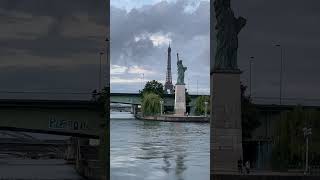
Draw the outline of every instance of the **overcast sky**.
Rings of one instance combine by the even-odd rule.
[[[167,50],[170,41],[171,42],[172,54],[172,65],[173,83],[175,83],[177,78],[176,74],[176,53],[178,53],[184,64],[188,69],[185,75],[185,82],[191,93],[195,94],[197,91],[197,80],[198,82],[198,92],[201,93],[209,94],[209,37],[210,32],[209,28],[209,1],[198,1],[178,0],[165,1],[155,0],[149,1],[145,0],[127,1],[111,0],[111,65],[111,92],[138,92],[144,83],[154,79],[164,83],[166,76]],[[193,64],[197,61],[197,67]]]
[[[208,0],[170,0],[165,1],[157,0],[111,0],[111,35],[112,41],[111,48],[112,56],[111,82],[112,92],[137,92],[141,87],[141,77],[143,72],[145,81],[155,79],[163,82],[165,78],[167,45],[170,40],[172,46],[172,70],[174,83],[176,79],[176,53],[178,52],[188,68],[185,81],[190,88],[191,93],[195,94],[197,90],[197,80],[199,93],[209,94],[209,48],[210,4]],[[320,15],[320,2],[316,0],[301,1],[297,0],[284,1],[272,0],[243,0],[239,1],[233,0],[232,5],[236,16],[240,15],[248,19],[247,24],[239,36],[238,63],[242,72],[241,79],[244,84],[249,85],[249,57],[255,57],[252,67],[252,93],[254,97],[268,97],[279,98],[280,49],[274,45],[279,43],[283,48],[283,97],[290,98],[303,98],[320,99],[319,75],[320,57],[319,51],[320,45],[320,26],[318,22]],[[215,43],[212,44],[212,54],[215,49]],[[211,23],[215,24],[215,18]],[[215,42],[215,36],[212,41]]]
[[[35,0],[0,0],[0,70],[1,98],[8,97],[2,91],[23,91],[90,92],[98,87],[99,57],[99,52],[104,49],[106,32],[108,32],[106,6],[103,0],[57,0],[53,1]],[[185,80],[187,86],[192,94],[209,93],[210,37],[210,2],[206,0],[170,0],[166,1],[154,0],[111,0],[111,88],[113,92],[137,92],[142,86],[142,72],[146,81],[154,79],[164,83],[165,77],[168,43],[171,42],[172,52],[172,71],[174,84],[176,81],[176,55],[178,51],[184,64],[188,67]],[[283,88],[283,96],[290,98],[309,98],[320,99],[319,71],[320,61],[320,26],[318,22],[320,17],[320,2],[316,0],[301,1],[297,0],[243,0],[239,1],[233,0],[232,5],[236,15],[240,15],[248,19],[247,24],[239,36],[238,62],[240,69],[244,72],[241,76],[242,82],[248,85],[249,56],[255,57],[252,67],[253,81],[253,97],[279,97],[280,49],[273,45],[280,43],[284,49]],[[215,44],[211,43],[211,53],[214,53]],[[12,98],[20,98],[15,94],[11,94]],[[211,36],[213,42],[215,42],[215,36]],[[215,24],[215,18],[211,24]]]
[[[253,96],[274,97],[279,97],[280,49],[274,46],[279,43],[283,48],[283,97],[292,98],[305,98],[318,99],[316,104],[319,104],[320,92],[320,86],[319,81],[320,73],[319,69],[320,63],[320,25],[318,21],[320,17],[320,1],[314,0],[303,1],[295,0],[287,0],[283,1],[273,0],[258,0],[254,1],[250,0],[243,0],[239,1],[231,1],[236,14],[247,18],[247,25],[240,34],[239,39],[238,60],[240,67],[244,72],[242,76],[243,81],[247,84],[249,64],[249,57],[254,55],[253,72]]]
[[[37,98],[35,94],[11,94],[3,93],[3,91],[28,91],[72,92],[90,92],[98,87],[99,52],[105,49],[105,40],[108,29],[107,6],[104,0],[70,0],[66,1],[62,0],[49,1],[39,0],[0,0],[0,92],[1,98]],[[40,98],[67,98],[72,95],[63,96],[43,94]]]

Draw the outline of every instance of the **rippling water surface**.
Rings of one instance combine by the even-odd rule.
[[[209,123],[183,123],[161,122],[156,122],[136,120],[129,114],[121,113],[111,113],[111,147],[110,151],[111,159],[111,180],[199,180],[209,180]]]

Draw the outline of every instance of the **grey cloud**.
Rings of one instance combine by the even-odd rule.
[[[97,88],[98,82],[98,65],[83,64],[75,67],[60,67],[56,66],[38,67],[18,67],[14,66],[2,67],[0,69],[0,83],[6,86],[2,86],[1,90],[18,91],[46,91],[53,92],[57,91],[78,92],[91,92],[92,90]]]
[[[20,0],[0,0],[0,7],[7,10],[24,12],[29,13],[35,16],[52,16],[58,19],[63,17],[68,16],[79,13],[81,14],[86,13],[93,18],[96,22],[100,22],[102,25],[106,24],[106,20],[108,19],[106,15],[107,14],[106,10],[107,6],[104,0],[95,0],[91,1],[85,0],[70,1],[60,0],[51,1],[35,0],[30,0],[26,1]]]
[[[317,83],[319,75],[318,67],[320,66],[320,56],[318,52],[320,35],[320,27],[318,21],[320,14],[320,2],[316,0],[305,1],[293,0],[282,1],[274,0],[258,0],[256,1],[246,0],[231,2],[236,15],[240,15],[248,19],[248,23],[239,36],[239,43],[238,60],[240,69],[244,71],[241,76],[243,82],[248,86],[249,72],[249,56],[255,57],[252,69],[253,77],[253,86],[254,96],[278,97],[279,93],[280,49],[273,46],[279,43],[284,47],[283,88],[283,97],[299,97],[312,98],[319,97],[320,87]],[[173,50],[173,74],[175,77],[175,53],[179,51],[186,64],[192,72],[187,72],[192,76],[193,86],[197,79],[201,79],[203,85],[207,85],[208,81],[203,81],[208,71],[208,60],[209,54],[208,44],[197,41],[190,41],[196,36],[201,35],[209,39],[208,31],[209,23],[209,2],[203,2],[193,14],[186,14],[183,12],[184,2],[179,0],[177,3],[172,3],[162,2],[152,6],[147,6],[141,9],[133,10],[127,14],[120,9],[112,8],[111,20],[112,28],[112,38],[116,41],[112,45],[112,57],[113,63],[121,64],[124,59],[119,58],[122,52],[121,48],[127,42],[135,43],[131,41],[134,36],[145,31],[153,33],[159,31],[172,33],[173,42],[172,46]],[[157,69],[161,72],[165,72],[166,47],[153,48],[144,49],[135,54],[133,58],[140,61],[133,63],[147,64],[151,64],[149,54],[151,51],[154,57],[152,62],[157,64]],[[211,35],[212,42],[215,42],[214,24],[215,24],[214,12],[212,10]],[[215,43],[210,46],[211,56],[214,56],[215,50]],[[198,49],[191,50],[192,44],[197,44]],[[131,61],[131,59],[126,59],[126,61]]]
[[[20,0],[0,0],[0,29],[9,24],[13,27],[19,27],[19,30],[7,31],[8,36],[4,35],[0,36],[0,58],[1,62],[0,71],[1,76],[0,78],[1,90],[20,91],[69,91],[74,92],[81,91],[90,92],[98,87],[99,51],[103,50],[106,36],[108,29],[107,25],[109,21],[106,1],[102,0],[97,0],[93,1],[89,0],[64,1],[60,0],[54,1],[30,0],[26,1]],[[78,29],[70,29],[69,23],[75,23],[71,26]],[[7,94],[1,94],[1,98],[8,97]],[[30,97],[30,94],[15,97]],[[45,27],[40,26],[44,23]],[[83,27],[79,26],[82,22]],[[42,21],[46,19],[51,21]],[[46,98],[45,94],[42,98]]]
[[[198,78],[199,86],[209,86],[209,81],[205,77],[209,77],[209,2],[201,2],[198,8],[191,14],[184,11],[185,7],[188,5],[188,1],[179,0],[175,3],[169,3],[165,1],[151,5],[145,6],[139,9],[134,9],[127,13],[126,11],[115,7],[111,7],[111,60],[113,64],[128,66],[137,65],[145,67],[151,67],[156,74],[146,74],[144,79],[155,79],[161,81],[165,81],[165,76],[167,56],[167,45],[161,46],[153,46],[152,42],[148,39],[135,41],[135,37],[145,33],[155,34],[159,33],[164,35],[168,33],[172,40],[171,44],[172,50],[172,69],[173,81],[176,82],[176,53],[179,53],[185,64],[188,68],[187,76],[190,78],[190,82],[195,85]],[[129,91],[136,91],[141,88],[139,83],[134,85],[120,84],[115,84],[111,86],[113,91],[121,91],[126,88]],[[127,75],[122,78],[134,78],[138,75]],[[207,73],[200,77],[197,72],[207,72]],[[192,87],[194,93],[197,87]],[[112,77],[120,77],[118,74]]]
[[[161,32],[165,34],[170,32],[172,34],[173,44],[176,48],[182,48],[182,46],[179,47],[175,45],[183,44],[187,41],[200,34],[207,34],[209,31],[209,7],[208,2],[202,2],[197,10],[192,14],[187,14],[184,12],[184,8],[187,2],[179,0],[177,3],[170,3],[163,1],[152,6],[146,6],[141,9],[134,9],[128,13],[125,11],[111,6],[111,37],[113,41],[111,46],[112,58],[113,63],[119,63],[120,58],[125,46],[125,50],[132,48],[136,50],[133,56],[136,56],[139,61],[146,63],[144,56],[149,56],[149,53],[154,53],[157,60],[158,59],[164,59],[163,55],[161,56],[156,56],[163,53],[165,54],[166,48],[153,48],[149,46],[139,47],[136,45],[141,42],[134,42],[134,37],[146,32],[151,33],[157,33]],[[129,43],[131,47],[125,45]],[[141,49],[139,52],[137,48]]]
[[[48,17],[49,23],[47,32],[38,33],[38,29],[34,29],[32,24],[28,24],[28,26],[23,27],[18,27],[22,29],[17,35],[13,30],[9,37],[16,35],[18,38],[8,38],[2,37],[0,40],[0,46],[7,49],[11,48],[11,49],[15,48],[19,50],[23,49],[33,55],[52,57],[64,57],[81,52],[86,52],[97,53],[103,47],[101,42],[103,42],[106,37],[107,29],[107,20],[108,22],[107,13],[103,1],[90,1],[86,0],[74,1],[47,1],[32,0],[27,2],[19,0],[7,1],[0,1],[0,7],[4,10],[2,19],[12,18],[10,21],[12,25],[24,23],[26,21],[30,21],[30,23],[38,23],[33,26],[38,26],[41,23],[48,23],[46,22],[39,22],[37,21],[33,22],[30,18],[26,19],[22,15],[30,16],[30,15],[35,17],[35,19],[42,17]],[[64,36],[63,32],[66,28],[66,26],[69,21],[77,22],[82,19],[74,18],[79,15],[83,15],[84,18],[88,17],[89,21],[88,22],[99,25],[106,28],[101,32],[97,32],[89,38],[89,34],[75,37]],[[78,31],[72,32],[76,35],[82,31],[82,27],[78,26]],[[11,15],[16,13],[20,13],[19,17],[13,18]],[[91,24],[82,23],[83,26],[91,26]],[[31,40],[28,37],[34,36]],[[0,52],[5,53],[3,49]],[[25,28],[25,32],[23,32],[23,28]],[[94,31],[97,29],[91,29]]]

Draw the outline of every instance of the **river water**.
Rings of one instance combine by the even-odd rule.
[[[164,122],[144,121],[134,119],[131,114],[127,113],[111,112],[110,132],[111,140],[110,158],[111,168],[111,180],[193,180],[197,179],[202,180],[209,180],[210,155],[209,146],[209,135],[210,131],[208,123],[182,123]]]

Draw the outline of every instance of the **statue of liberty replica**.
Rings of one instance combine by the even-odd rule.
[[[237,61],[238,38],[238,34],[245,25],[247,21],[243,17],[235,18],[232,10],[230,7],[230,0],[216,0],[214,3],[214,7],[216,15],[216,24],[215,28],[216,32],[216,47],[215,62],[214,66],[215,70],[238,70]]]
[[[177,83],[175,84],[180,85],[185,85],[184,80],[184,74],[187,69],[187,67],[184,67],[182,63],[182,60],[179,60],[179,55],[177,52],[177,64],[178,74]]]
[[[174,107],[175,111],[175,115],[180,116],[185,116],[186,112],[186,96],[184,78],[184,74],[187,69],[188,68],[183,66],[182,60],[179,59],[179,55],[177,52],[177,69],[178,73],[177,82],[175,86],[175,105]]]
[[[211,47],[216,44],[215,56],[211,55],[210,82],[212,108],[211,111],[212,113],[210,127],[210,131],[215,133],[210,133],[210,146],[211,160],[210,173],[214,178],[216,174],[227,173],[238,173],[237,164],[238,160],[243,159],[242,142],[241,112],[240,89],[240,75],[241,71],[238,68],[237,61],[238,39],[238,35],[247,22],[243,17],[236,18],[230,6],[230,0],[215,0],[210,3],[211,8],[216,12],[211,11],[211,26],[215,24],[215,33],[211,27],[212,38],[214,32],[216,36],[216,42],[211,38]],[[216,22],[213,22],[214,14],[215,13]],[[212,53],[214,50],[210,49]]]

